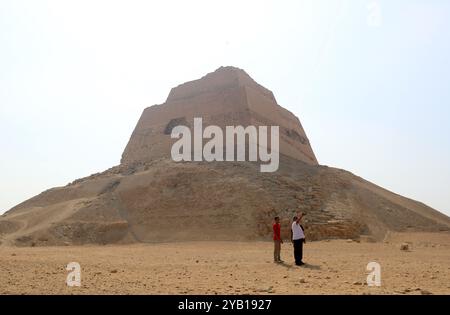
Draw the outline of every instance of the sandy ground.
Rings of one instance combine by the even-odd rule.
[[[273,244],[269,242],[199,242],[105,246],[51,247],[18,248],[12,247],[0,247],[0,294],[7,294],[431,294],[450,294],[450,234],[410,234],[392,234],[385,243],[360,243],[343,240],[312,242],[305,245],[305,260],[308,264],[302,268],[293,265],[292,246],[286,242],[281,249],[285,264],[273,264],[272,259]],[[68,272],[65,265],[73,261],[81,263],[81,287],[68,287],[65,282]],[[368,273],[366,266],[371,260],[381,264],[381,287],[368,287],[365,283]],[[412,242],[412,251],[400,251],[400,244],[406,241]]]

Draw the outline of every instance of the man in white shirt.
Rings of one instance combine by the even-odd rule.
[[[305,237],[303,229],[300,223],[303,216],[301,212],[299,215],[293,218],[292,229],[291,228],[292,234],[292,240],[294,248],[294,253],[295,263],[298,267],[304,265],[303,260],[302,262],[303,256],[303,244],[305,241]]]

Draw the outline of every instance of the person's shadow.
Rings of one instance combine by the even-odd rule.
[[[301,268],[305,268],[313,270],[319,270],[321,269],[320,265],[315,265],[307,263],[306,263],[302,266],[299,267]],[[294,264],[291,264],[284,262],[277,264],[281,266],[282,266],[288,269],[290,269],[294,267],[298,267]]]
[[[320,265],[315,265],[307,263],[306,263],[301,267],[314,270],[319,270],[321,269]]]

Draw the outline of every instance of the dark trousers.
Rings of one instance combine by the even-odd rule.
[[[298,239],[300,240],[293,240],[294,252],[295,263],[298,264],[302,263],[303,255],[303,239]]]

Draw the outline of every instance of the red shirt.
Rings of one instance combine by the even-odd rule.
[[[273,226],[273,240],[281,240],[281,239],[280,230],[281,232],[280,224],[278,223],[274,223]]]

